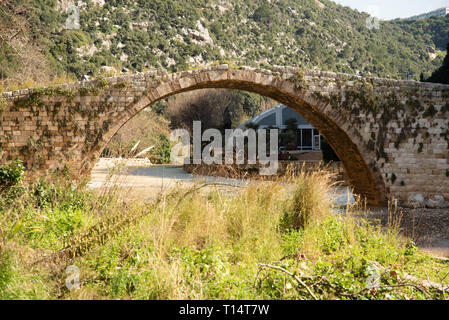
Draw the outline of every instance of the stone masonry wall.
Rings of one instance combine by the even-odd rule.
[[[426,203],[431,206],[442,205],[449,200],[449,86],[416,82],[362,77],[288,67],[275,67],[271,70],[254,69],[245,67],[231,68],[226,65],[214,67],[171,74],[161,71],[34,89],[29,89],[3,93],[0,99],[0,162],[4,163],[19,158],[23,160],[30,173],[43,174],[51,170],[60,170],[67,166],[81,173],[88,173],[91,169],[109,140],[122,125],[144,108],[158,100],[180,92],[204,88],[222,88],[246,90],[268,96],[293,108],[320,131],[329,142],[342,161],[355,192],[365,196],[370,204],[383,204],[390,196],[413,205]]]

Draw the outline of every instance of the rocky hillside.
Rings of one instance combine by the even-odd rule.
[[[367,28],[367,15],[327,0],[281,0],[277,1],[259,0],[250,1],[234,0],[91,0],[84,1],[56,0],[33,1],[25,0],[9,0],[13,5],[26,7],[33,40],[40,52],[44,52],[50,66],[58,73],[66,73],[77,78],[110,74],[120,71],[142,71],[155,68],[166,68],[172,71],[181,70],[219,61],[229,60],[236,64],[268,66],[273,65],[291,65],[364,75],[374,75],[383,77],[404,78],[409,71],[414,79],[419,79],[422,73],[428,75],[442,63],[443,56],[436,54],[435,48],[440,46],[444,36],[434,36],[440,33],[432,29],[433,35],[428,30],[395,21],[391,22],[381,21],[378,29]],[[75,4],[80,12],[79,24],[75,23],[77,10],[66,10]],[[445,26],[449,25],[447,19],[440,22]],[[0,66],[0,72],[7,65]]]
[[[430,46],[434,47],[438,50],[445,50],[449,41],[449,16],[444,17],[433,17],[425,19],[413,20],[396,20],[391,22],[400,27],[405,31],[412,34],[416,37],[418,41],[425,43]]]

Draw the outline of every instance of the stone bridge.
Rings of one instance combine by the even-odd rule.
[[[2,164],[20,157],[29,170],[42,173],[68,166],[80,173],[89,173],[103,149],[118,129],[139,112],[160,99],[185,91],[207,88],[223,88],[250,91],[272,98],[294,109],[321,132],[343,162],[348,177],[356,193],[366,198],[370,204],[379,205],[391,197],[404,201],[413,201],[437,204],[449,201],[449,86],[435,84],[362,77],[288,67],[278,67],[268,70],[222,65],[213,67],[170,74],[165,71],[150,72],[118,77],[2,93],[0,100],[0,158]]]

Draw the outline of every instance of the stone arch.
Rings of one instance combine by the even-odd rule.
[[[132,104],[118,117],[111,120],[112,124],[99,142],[86,157],[84,168],[90,170],[113,135],[134,116],[145,108],[161,99],[180,93],[193,90],[214,88],[221,89],[234,89],[252,92],[271,98],[293,109],[316,128],[326,138],[341,160],[355,193],[365,197],[368,203],[372,205],[383,205],[386,200],[385,184],[379,169],[375,167],[375,153],[367,149],[362,137],[356,128],[351,125],[344,113],[337,112],[330,106],[328,101],[310,93],[307,89],[301,88],[293,81],[274,76],[268,72],[259,72],[252,70],[227,69],[225,70],[203,70],[195,72],[187,72],[173,76],[169,76],[146,90],[144,95],[137,102]]]

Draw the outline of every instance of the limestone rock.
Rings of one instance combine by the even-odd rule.
[[[436,195],[431,196],[426,203],[426,206],[429,208],[447,208],[449,205],[448,203],[445,203],[444,197],[440,195],[436,194]]]
[[[425,207],[425,203],[424,198],[422,194],[414,194],[409,196],[407,201],[404,205],[404,207],[409,208],[415,209],[416,208],[421,208]]]
[[[187,31],[185,28],[182,29],[183,33],[191,38],[193,42],[195,42],[199,44],[213,44],[213,40],[210,36],[208,29],[203,26],[200,21],[197,21],[197,22],[196,26],[197,30],[188,29]]]

